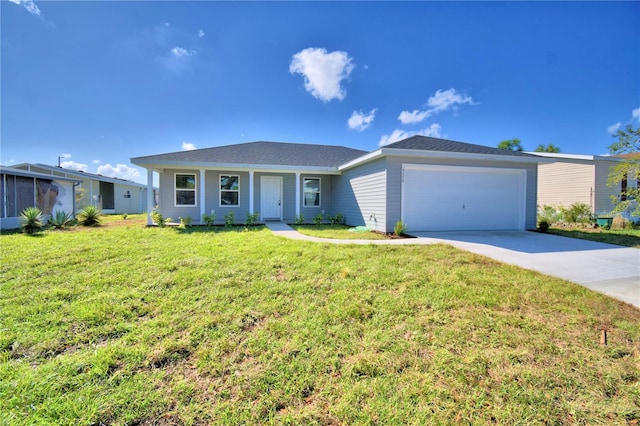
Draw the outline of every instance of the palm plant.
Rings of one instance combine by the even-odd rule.
[[[85,226],[89,226],[98,225],[100,222],[100,216],[102,215],[102,211],[97,207],[92,205],[88,205],[78,212],[77,216],[79,223]]]
[[[56,229],[62,229],[70,225],[73,219],[73,217],[71,214],[61,210],[57,210],[49,219],[49,223]]]
[[[42,212],[39,208],[35,207],[29,207],[24,209],[20,215],[19,220],[20,226],[23,231],[28,234],[34,234],[40,230],[44,225],[43,221],[44,217]]]

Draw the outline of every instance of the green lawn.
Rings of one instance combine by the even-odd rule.
[[[0,235],[0,425],[178,424],[381,424],[636,424],[640,417],[640,310],[572,284],[441,245],[421,246],[349,246],[293,241],[275,236],[263,227],[232,230],[145,228],[143,217],[108,218],[104,227],[45,232],[33,237],[20,234]],[[603,328],[608,329],[608,346],[598,343]]]
[[[577,238],[617,245],[640,248],[640,229],[609,230],[598,228],[592,229],[594,228],[551,228],[547,231],[554,234],[568,237]]]
[[[363,232],[359,232],[349,231],[354,228],[343,225],[291,225],[292,228],[303,234],[323,238],[353,240],[383,240],[388,238],[385,235],[371,231]]]

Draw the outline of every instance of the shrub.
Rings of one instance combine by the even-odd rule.
[[[343,215],[339,213],[334,216],[331,216],[330,219],[331,224],[334,224],[339,225],[344,224],[344,215]]]
[[[540,222],[544,221],[550,224],[560,221],[560,214],[556,207],[545,205],[543,206],[538,206],[538,210],[537,215]]]
[[[191,227],[192,218],[188,216],[186,217],[181,217],[179,218],[180,222],[180,227],[182,228],[186,228]]]
[[[49,224],[56,229],[62,229],[70,225],[73,221],[73,217],[71,214],[61,210],[57,210],[49,219]]]
[[[100,221],[100,216],[102,215],[102,211],[97,207],[92,205],[88,205],[81,210],[77,215],[79,223],[85,226],[90,226],[99,225]]]
[[[44,217],[41,210],[36,207],[28,207],[22,211],[19,217],[19,223],[22,230],[24,232],[31,235],[36,233],[41,230],[44,225],[43,221]]]
[[[547,232],[550,226],[550,224],[549,222],[545,220],[541,220],[540,222],[539,220],[538,227],[539,231],[545,233]]]
[[[572,223],[587,223],[593,220],[590,206],[584,203],[575,203],[567,207],[560,206],[560,212],[565,222]]]
[[[405,223],[401,220],[400,220],[396,222],[394,228],[394,233],[398,236],[404,235],[406,233],[407,227]]]
[[[313,220],[314,224],[318,225],[322,223],[324,219],[324,217],[322,213],[318,213],[317,215],[313,217]]]
[[[300,214],[298,217],[297,215],[294,221],[294,224],[298,225],[302,225],[305,223],[305,219],[303,214]]]
[[[168,222],[171,222],[172,218],[164,218],[160,212],[156,210],[154,210],[151,215],[154,222],[157,226],[162,227],[160,228],[165,227]]]
[[[232,211],[230,211],[224,215],[224,220],[226,228],[227,227],[232,227],[235,223],[235,219],[234,212]]]
[[[258,212],[252,213],[254,214],[247,213],[246,220],[246,225],[248,226],[252,226],[257,224],[259,216],[259,214]]]
[[[216,215],[213,213],[209,215],[206,214],[202,216],[202,220],[205,224],[207,227],[211,227],[214,224]]]
[[[127,220],[128,218],[128,213],[123,213],[122,216],[123,220]]]

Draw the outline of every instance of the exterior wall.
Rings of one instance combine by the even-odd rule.
[[[304,217],[306,222],[311,223],[316,215],[323,214],[324,219],[327,219],[331,212],[333,194],[332,193],[332,181],[331,176],[327,175],[309,174],[302,174],[300,178],[300,212]],[[320,178],[320,206],[304,207],[304,200],[303,183],[305,178]],[[295,186],[294,188],[294,206],[295,204]]]
[[[571,162],[565,161],[559,161],[549,164],[540,164],[539,169],[538,204],[541,206],[547,205],[552,206],[568,206],[575,203],[584,203],[590,206],[594,210],[594,192],[597,192],[595,186],[595,174],[593,162],[586,160],[572,160]]]
[[[386,169],[387,162],[384,158],[344,171],[342,175],[333,177],[333,204],[332,215],[340,213],[345,216],[345,223],[352,226],[367,226],[372,229],[384,232],[389,228],[387,214],[387,199],[386,194],[390,178]]]
[[[386,232],[392,232],[395,224],[398,220],[401,220],[402,168],[402,163],[458,166],[481,167],[510,168],[510,169],[519,168],[526,170],[526,188],[525,225],[525,229],[533,229],[536,227],[537,213],[537,208],[536,204],[537,196],[537,164],[521,164],[505,162],[489,161],[467,160],[429,159],[422,159],[410,157],[389,157],[387,163],[388,174],[387,185],[387,213]],[[468,183],[472,185],[473,181]]]
[[[619,197],[621,192],[621,183],[613,186],[608,186],[608,177],[612,167],[619,163],[610,161],[595,161],[595,188],[593,212],[597,214],[604,213],[608,213],[616,207],[612,202],[611,197]],[[628,183],[629,186],[635,186],[631,180]]]
[[[7,173],[0,175],[0,229],[11,229],[19,227],[19,216],[24,208],[35,206],[39,208],[47,215],[54,214],[58,211],[73,212],[74,204],[74,191],[73,182],[62,180],[57,180],[53,175],[51,180],[38,177],[34,181],[33,177],[15,176]],[[20,178],[20,184],[16,185],[15,178]]]
[[[201,220],[200,215],[200,176],[199,171],[190,170],[166,169],[159,176],[159,182],[161,190],[159,200],[159,212],[166,218],[170,218],[175,221],[179,221],[179,217],[191,217],[194,222]],[[196,188],[195,206],[175,206],[175,173],[195,174]],[[208,191],[210,188],[204,187]],[[210,212],[206,208],[205,212]],[[217,209],[215,214],[218,214]]]
[[[125,213],[133,214],[146,212],[146,188],[133,187],[125,184],[114,184],[114,212],[118,214]],[[128,190],[129,192],[130,198],[124,198]]]

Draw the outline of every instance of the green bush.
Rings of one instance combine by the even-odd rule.
[[[295,218],[294,223],[297,225],[301,225],[305,224],[305,219],[303,214],[301,214]]]
[[[552,206],[545,205],[543,206],[538,206],[538,211],[537,213],[539,223],[543,221],[551,224],[560,221],[560,214],[557,208]]]
[[[396,222],[394,228],[394,233],[398,236],[404,235],[405,234],[407,229],[407,225],[401,220],[400,220]]]
[[[560,206],[560,212],[561,216],[564,221],[570,223],[588,223],[593,221],[593,217],[590,206],[584,203],[574,203],[568,207]]]
[[[545,233],[547,232],[550,226],[550,224],[549,222],[545,220],[541,220],[540,222],[539,220],[538,227],[539,231]]]
[[[324,219],[324,217],[322,213],[319,213],[313,217],[313,220],[314,224],[318,225],[322,223]]]
[[[226,227],[232,227],[235,223],[235,219],[234,212],[232,211],[230,211],[224,215],[224,222]]]
[[[73,216],[71,214],[61,210],[57,210],[49,219],[49,224],[56,229],[62,229],[66,227],[70,226],[73,220]]]
[[[79,223],[85,226],[92,226],[99,225],[100,221],[100,216],[102,215],[102,211],[97,207],[92,205],[88,205],[79,212],[77,216]]]
[[[24,232],[31,235],[36,233],[41,230],[44,225],[43,221],[44,217],[41,210],[36,207],[28,207],[22,211],[19,217],[19,223],[22,230]]]
[[[206,214],[202,216],[202,220],[205,224],[207,227],[211,227],[214,224],[215,220],[216,217],[214,213],[213,213],[209,215]]]
[[[344,219],[345,221],[344,215],[340,213],[339,213],[334,216],[330,216],[330,220],[331,224],[340,225],[344,224]]]
[[[182,228],[186,228],[191,227],[192,218],[188,216],[186,217],[181,217],[179,218],[180,222],[180,227]]]
[[[259,214],[258,212],[252,213],[254,214],[247,213],[246,220],[246,225],[248,226],[252,226],[258,224]]]
[[[151,214],[153,222],[159,227],[164,228],[167,224],[173,220],[170,218],[164,218],[162,214],[158,211],[157,210],[153,210],[152,214]]]

